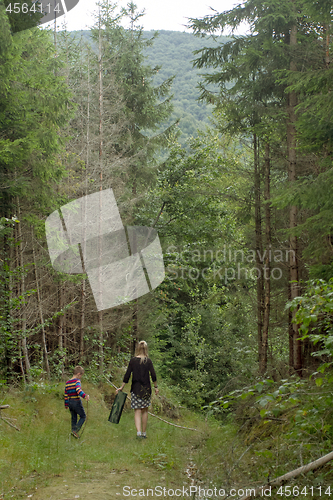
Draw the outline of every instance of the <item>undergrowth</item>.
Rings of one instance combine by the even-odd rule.
[[[108,419],[110,408],[104,398],[113,391],[106,384],[98,386],[83,381],[83,387],[90,395],[87,425],[81,440],[77,441],[70,437],[70,417],[63,404],[63,384],[35,383],[23,390],[3,389],[0,395],[0,404],[10,404],[3,414],[16,419],[15,424],[21,428],[20,433],[0,419],[0,491],[4,498],[21,499],[33,494],[36,499],[43,498],[43,489],[58,479],[63,483],[68,476],[89,483],[99,477],[101,481],[112,474],[112,485],[120,490],[124,485],[145,488],[160,484],[175,488],[190,485],[208,489],[224,489],[226,493],[267,484],[271,480],[329,453],[332,449],[333,435],[333,377],[317,373],[309,380],[291,378],[278,382],[268,379],[258,380],[251,386],[235,391],[215,401],[200,414],[179,407],[171,392],[160,384],[162,396],[153,400],[152,411],[173,423],[197,429],[192,431],[171,426],[149,415],[147,440],[136,440],[133,413],[129,408],[125,409],[119,425],[109,424]],[[324,498],[328,486],[333,483],[333,474],[329,463],[320,469],[299,477],[290,483],[292,497],[309,498]],[[289,490],[271,490],[270,498],[287,498]]]
[[[215,440],[206,443],[206,449],[211,448],[209,458],[204,457],[202,461],[201,477],[210,477],[211,481],[223,485],[232,485],[256,487],[332,452],[333,436],[333,373],[315,373],[308,379],[301,379],[294,377],[276,382],[270,379],[257,380],[253,385],[233,391],[208,405],[206,409],[208,414],[213,414],[224,422],[226,437],[221,445]],[[333,495],[333,488],[326,489],[333,483],[332,467],[330,462],[319,469],[299,476],[289,484],[301,486],[302,498],[323,498],[325,491],[327,496]],[[271,492],[271,498],[284,498],[288,496],[282,487]],[[228,422],[236,426],[237,430],[233,437],[228,431]],[[216,467],[216,456],[220,461],[220,467]],[[299,496],[296,488],[294,496]]]

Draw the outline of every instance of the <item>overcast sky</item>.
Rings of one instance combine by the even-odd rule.
[[[197,18],[212,13],[210,7],[220,12],[227,10],[242,2],[235,0],[135,0],[134,2],[140,10],[145,9],[145,14],[141,19],[141,24],[145,30],[159,30],[188,31],[185,26],[188,22],[187,18]],[[75,30],[86,29],[94,24],[92,13],[95,7],[95,0],[80,0],[76,7],[69,12],[66,17],[67,29],[71,31]],[[125,7],[129,0],[120,0],[117,5]],[[64,18],[60,18],[59,26]]]

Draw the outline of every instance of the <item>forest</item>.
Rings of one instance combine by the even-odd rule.
[[[153,67],[157,64],[161,68],[153,75],[153,84],[158,85],[170,77],[174,77],[172,88],[172,98],[173,110],[167,122],[168,125],[178,120],[181,133],[177,139],[183,147],[189,138],[197,135],[197,130],[204,130],[210,119],[213,107],[199,100],[200,93],[198,86],[201,70],[193,66],[192,62],[195,58],[194,51],[200,49],[202,45],[201,39],[190,33],[161,30],[155,38],[153,44],[143,48],[143,54],[146,58],[146,63]],[[73,32],[72,35],[78,39],[82,36],[97,51],[97,45],[91,37],[89,31]],[[153,38],[156,32],[152,31],[143,31],[143,38]],[[209,38],[206,43],[213,48],[215,42]],[[228,38],[220,36],[217,40],[222,41]]]
[[[142,14],[132,2],[122,9],[117,4],[102,0],[90,32],[72,33],[64,29],[41,29],[39,14],[12,13],[9,0],[0,0],[0,403],[16,408],[16,419],[26,402],[26,423],[36,417],[34,402],[50,398],[52,416],[65,382],[76,365],[84,366],[86,379],[97,399],[110,390],[105,377],[119,384],[138,341],[146,339],[164,395],[153,401],[155,413],[180,419],[181,412],[204,433],[191,441],[190,458],[203,464],[186,477],[202,485],[274,486],[274,479],[330,453],[333,445],[333,229],[332,6],[330,0],[247,0],[229,10],[188,21],[192,33],[142,31]],[[154,228],[160,241],[165,275],[161,283],[132,299],[105,309],[98,307],[88,268],[72,273],[55,266],[47,234],[47,219],[57,213],[61,233],[67,204],[112,189],[123,226]],[[141,462],[171,478],[174,468],[191,470],[177,447],[186,446],[186,439],[168,435],[155,451],[137,452]],[[316,498],[333,494],[328,488],[333,476],[329,463],[297,477],[292,496]],[[0,464],[5,463],[0,498],[25,498],[30,486],[13,494],[16,482],[6,477],[16,458],[8,452],[13,440],[1,432]],[[17,466],[17,478],[37,477],[49,463],[33,459]],[[76,465],[88,469],[87,464],[105,460],[92,455]],[[272,498],[287,498],[289,490],[276,490]],[[234,34],[245,22],[249,28],[244,35]],[[56,460],[57,455],[49,443],[50,460]],[[59,475],[65,455],[54,467]],[[33,5],[32,0],[19,0],[18,5]],[[81,243],[76,250],[83,264]],[[26,443],[15,441],[16,452]],[[134,460],[127,470],[136,470]],[[13,432],[1,425],[0,431]]]

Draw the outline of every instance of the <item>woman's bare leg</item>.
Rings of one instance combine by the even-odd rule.
[[[142,421],[142,432],[146,432],[148,416],[148,407],[141,409]]]
[[[136,429],[138,433],[141,433],[141,409],[135,409],[134,412],[134,417]]]

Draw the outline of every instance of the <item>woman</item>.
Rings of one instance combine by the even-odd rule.
[[[148,347],[146,341],[140,341],[136,347],[135,356],[130,361],[126,372],[124,376],[122,386],[116,390],[116,393],[123,390],[126,383],[128,383],[131,374],[132,372],[131,399],[131,408],[134,409],[134,419],[138,438],[146,438],[146,431],[148,416],[148,410],[151,400],[151,395],[150,374],[154,384],[155,390],[155,395],[159,392],[156,379],[156,374],[151,360],[148,356]]]

